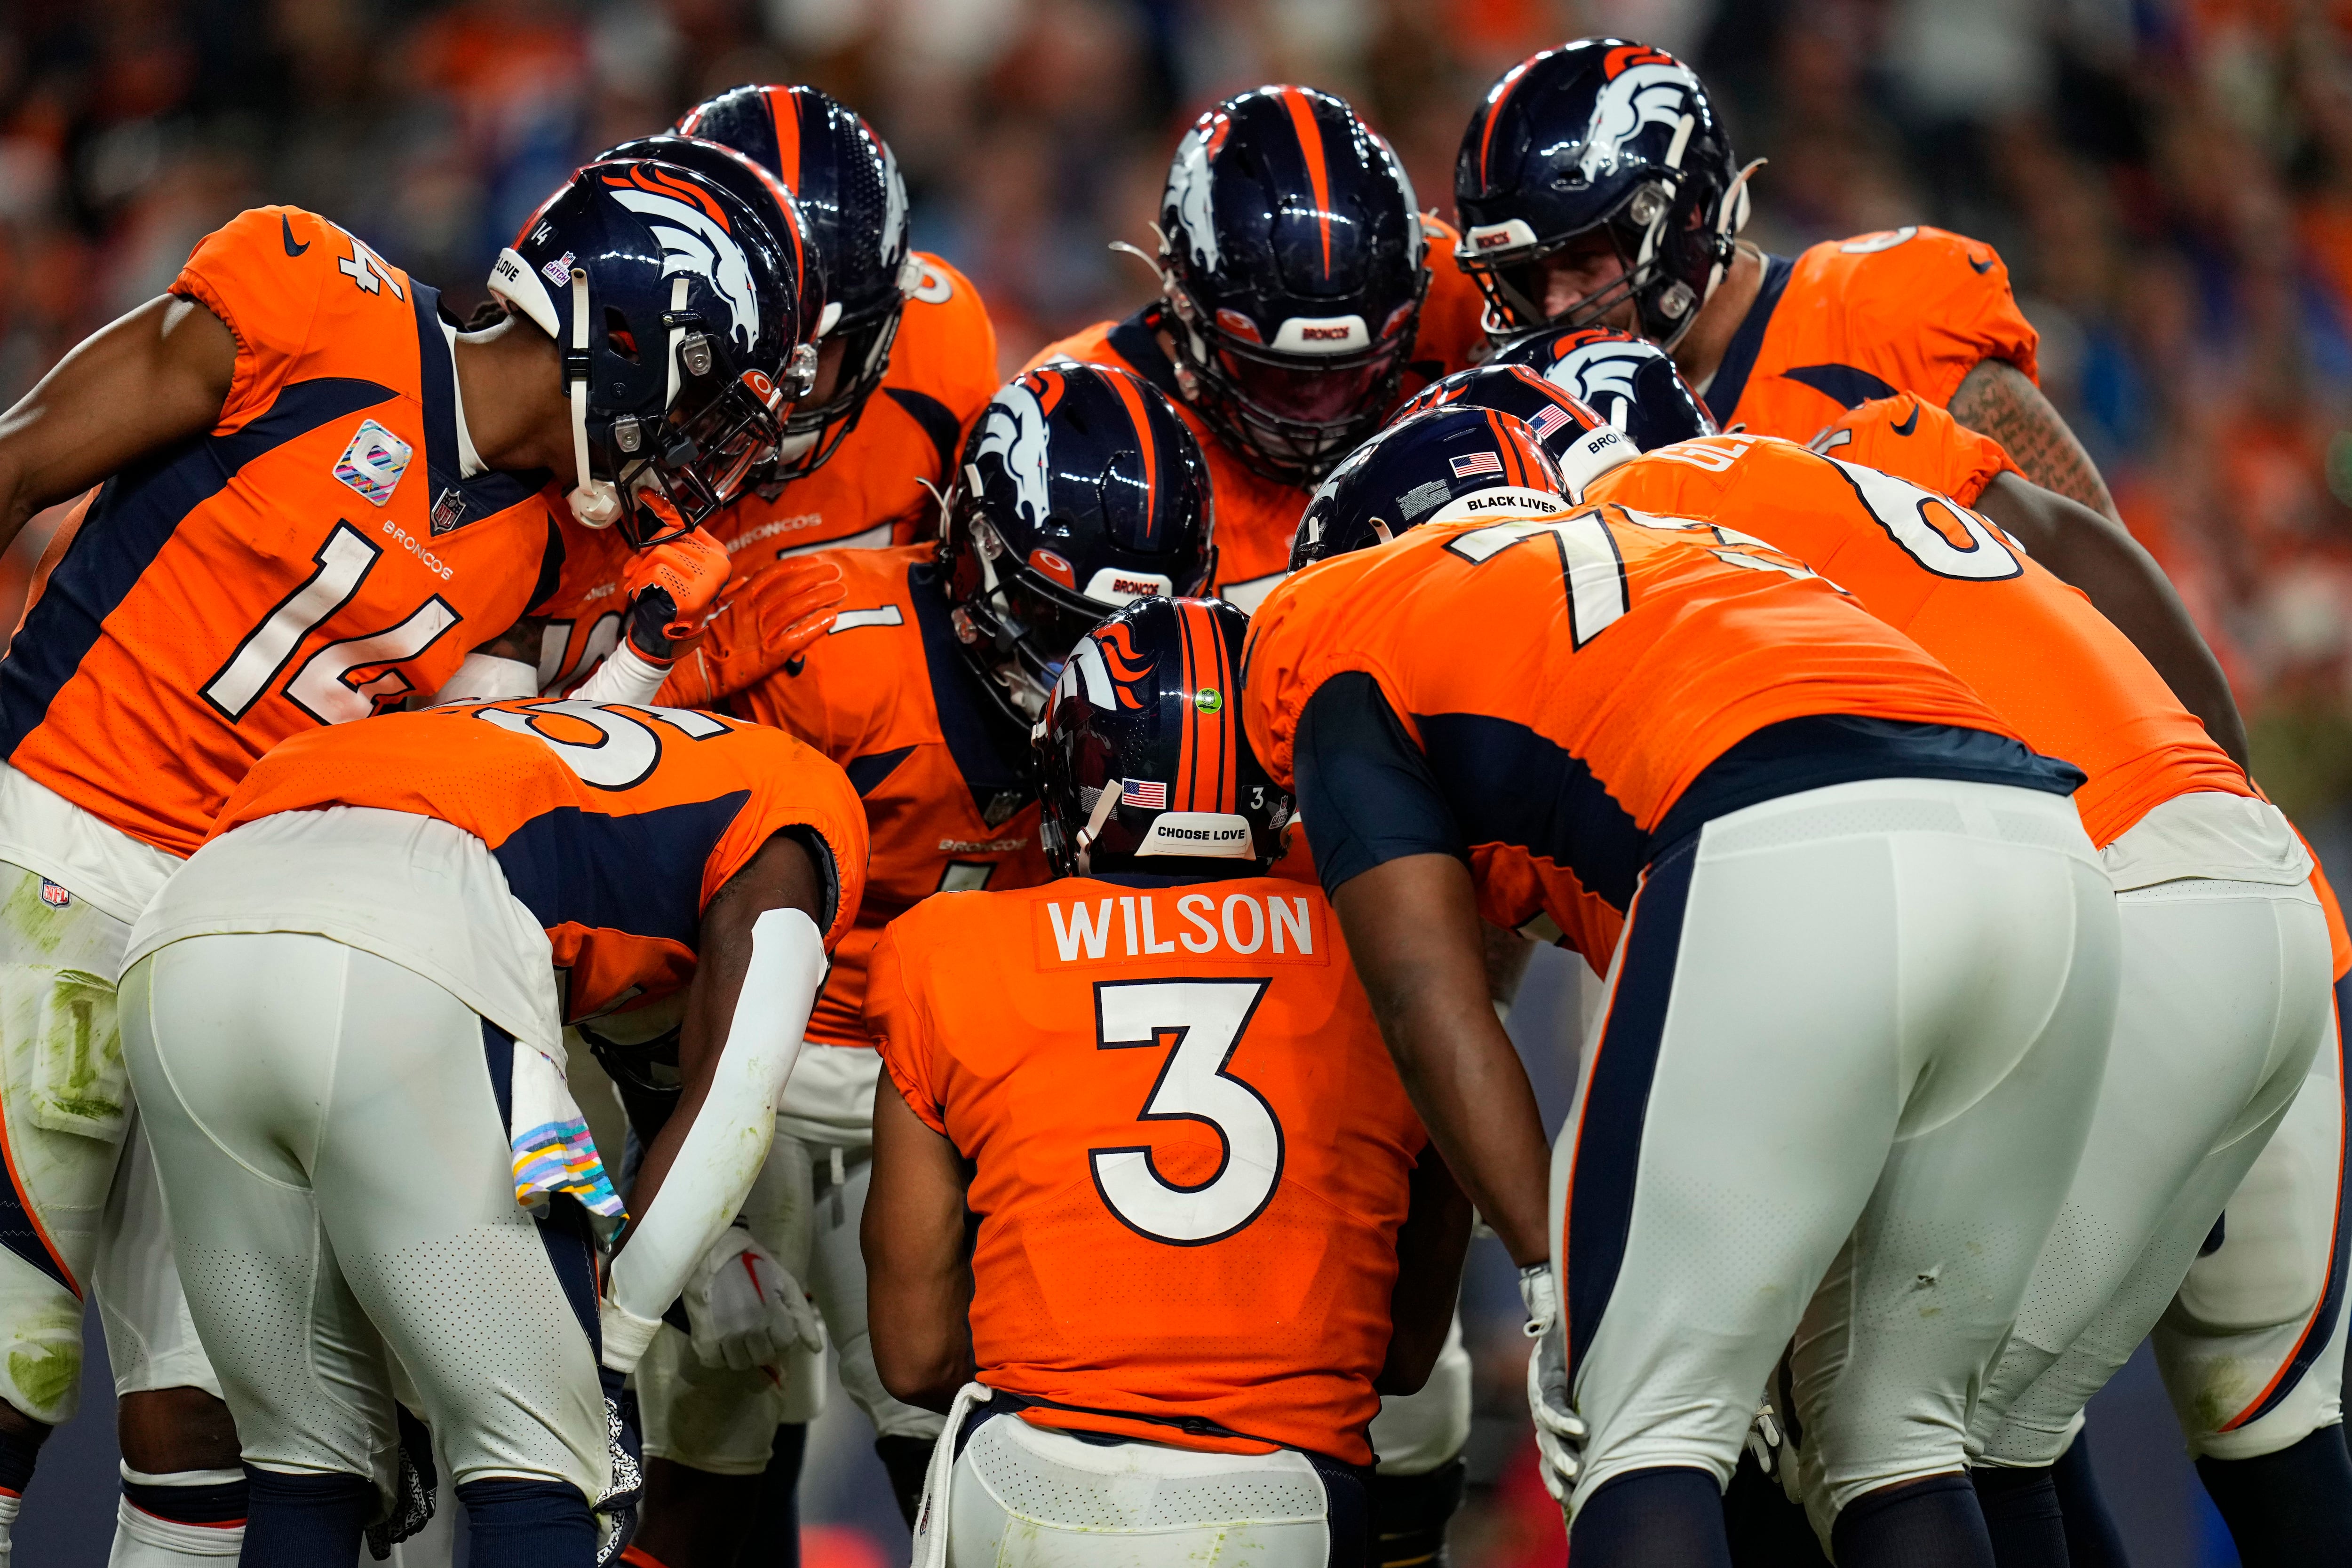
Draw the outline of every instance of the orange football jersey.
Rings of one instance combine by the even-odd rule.
[[[1051,875],[1042,851],[1025,735],[1003,720],[959,653],[933,544],[874,550],[842,550],[835,556],[848,580],[837,621],[803,656],[730,701],[732,712],[792,732],[843,768],[861,798],[872,841],[871,865],[856,927],[844,936],[807,1035],[812,1042],[856,1047],[871,1045],[863,1019],[866,958],[888,921],[938,891],[1032,886]]]
[[[1648,852],[1700,825],[1674,810],[1696,779],[1740,742],[1773,726],[1818,715],[1906,721],[2014,738],[2014,733],[1945,667],[1799,563],[1746,543],[1639,520],[1619,507],[1585,507],[1550,518],[1422,525],[1386,546],[1331,558],[1286,580],[1254,618],[1244,664],[1245,720],[1251,746],[1278,783],[1295,789],[1294,744],[1307,702],[1335,676],[1369,676],[1422,754],[1468,852],[1486,921],[1517,929],[1543,914],[1596,968],[1607,963]],[[1316,806],[1300,802],[1310,832],[1318,827]]]
[[[1072,878],[1018,892],[943,895],[893,922],[874,954],[866,1014],[895,1086],[920,1119],[951,1141],[974,1169],[967,1200],[978,1218],[971,1325],[980,1382],[1053,1405],[1024,1412],[1032,1422],[1227,1452],[1296,1446],[1360,1465],[1372,1460],[1364,1430],[1380,1406],[1371,1386],[1390,1343],[1396,1235],[1409,1210],[1409,1175],[1427,1140],[1399,1082],[1322,894],[1294,882],[1258,877],[1170,886]]]
[[[434,288],[415,282],[336,225],[298,208],[249,210],[200,243],[172,287],[227,322],[236,341],[236,376],[213,430],[151,455],[108,480],[60,539],[0,669],[0,758],[122,831],[176,856],[192,853],[247,768],[288,736],[380,712],[445,684],[470,649],[502,633],[555,588],[562,550],[543,476],[461,473],[455,369]]]
[[[2016,307],[2006,267],[1989,245],[1930,226],[1908,226],[1814,246],[1793,259],[1768,256],[1759,294],[1728,344],[1704,396],[1719,426],[1806,441],[1847,408],[1899,392],[1913,392],[1939,407],[1946,405],[1969,371],[1984,359],[2004,360],[2034,377],[2038,335]]]
[[[1171,361],[1156,340],[1156,305],[1118,321],[1100,322],[1040,350],[1024,370],[1060,358],[1129,369],[1168,396],[1201,445],[1211,474],[1216,559],[1213,580],[1205,590],[1251,612],[1287,571],[1293,538],[1312,491],[1255,473],[1222,442],[1182,396]],[[1470,366],[1487,352],[1480,323],[1484,296],[1454,260],[1455,232],[1436,218],[1423,216],[1430,279],[1412,351],[1400,391],[1400,402],[1444,375]]]
[[[1892,475],[1971,507],[2000,473],[2023,473],[1997,441],[1959,424],[1944,408],[1924,401],[1915,393],[1905,392],[1859,404],[1825,427],[1808,444],[1814,452]]]
[[[227,801],[213,836],[273,813],[342,805],[399,811],[441,819],[483,841],[500,865],[511,893],[544,926],[566,987],[562,1015],[567,1023],[683,988],[696,967],[702,914],[712,895],[780,830],[807,829],[830,855],[834,899],[824,941],[829,950],[849,926],[863,895],[867,831],[853,789],[839,768],[786,734],[697,711],[540,699],[434,708],[294,737],[255,766]]]
[[[961,272],[936,256],[918,252],[921,281],[907,300],[884,379],[832,457],[815,473],[784,486],[772,499],[749,491],[705,526],[730,550],[737,574],[747,574],[783,555],[824,548],[884,547],[930,538],[937,533],[937,504],[926,483],[943,492],[952,476],[964,430],[999,387],[995,329],[977,289]],[[548,607],[539,669],[541,690],[559,688],[587,673],[618,643],[625,604],[623,584],[629,551],[614,531],[580,532],[585,543],[573,543],[561,585]]]
[[[2074,798],[2093,843],[2103,848],[2158,803],[2196,790],[2252,794],[2247,779],[2122,632],[1980,515],[1903,479],[1773,437],[1721,435],[1661,448],[1602,475],[1586,488],[1586,500],[1709,523],[1759,539],[1813,567],[1958,675],[2038,752],[2074,763],[2089,776]]]

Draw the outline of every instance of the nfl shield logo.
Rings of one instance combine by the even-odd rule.
[[[442,491],[430,515],[430,533],[437,538],[454,530],[466,520],[467,507],[465,497],[453,486]]]
[[[42,879],[40,892],[43,901],[51,907],[63,908],[70,905],[71,894],[68,889],[47,879]]]
[[[373,420],[363,421],[334,468],[335,476],[379,508],[388,504],[409,463],[413,447]]]

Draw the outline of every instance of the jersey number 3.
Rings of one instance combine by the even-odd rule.
[[[1127,1050],[1174,1043],[1138,1118],[1144,1122],[1187,1120],[1204,1124],[1219,1136],[1224,1157],[1207,1179],[1190,1186],[1171,1183],[1155,1168],[1149,1145],[1090,1149],[1092,1177],[1102,1201],[1121,1222],[1149,1239],[1179,1246],[1202,1245],[1226,1239],[1250,1225],[1269,1203],[1280,1176],[1284,1153],[1283,1131],[1272,1108],[1255,1089],[1225,1071],[1270,981],[1264,978],[1098,983],[1096,988],[1098,1050]]]

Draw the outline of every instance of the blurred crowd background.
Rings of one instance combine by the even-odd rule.
[[[0,8],[0,407],[86,333],[165,287],[195,239],[247,204],[294,202],[333,218],[467,309],[519,220],[590,151],[658,128],[709,91],[747,80],[813,80],[859,108],[893,145],[911,188],[917,245],[944,254],[975,278],[996,319],[1008,373],[1046,340],[1140,302],[1152,279],[1107,241],[1146,242],[1174,135],[1222,95],[1274,79],[1342,92],[1399,148],[1424,204],[1451,218],[1451,163],[1464,120],[1493,76],[1531,50],[1585,32],[1619,32],[1683,52],[1713,84],[1741,156],[1767,155],[1748,236],[1774,252],[1916,221],[1958,228],[1997,246],[2042,336],[2042,381],[2108,476],[2127,521],[2180,583],[2250,712],[2262,778],[2344,874],[2352,843],[2352,3],[2317,0],[11,0]],[[1479,1488],[1456,1542],[1464,1568],[1531,1568],[1561,1561],[1559,1524],[1516,1453],[1516,1327],[1507,1275],[1492,1258],[1473,1296],[1487,1412],[1473,1452]],[[2128,1524],[2151,1568],[2227,1563],[2149,1381],[2137,1371],[2104,1400],[2101,1460],[2134,1506]],[[836,1396],[804,1488],[811,1568],[877,1568],[904,1549],[855,1411]],[[1518,1026],[1553,1093],[1576,1033],[1573,977],[1547,964]]]

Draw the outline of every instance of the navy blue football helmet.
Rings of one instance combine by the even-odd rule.
[[[1268,778],[1250,748],[1241,719],[1239,676],[1248,622],[1238,608],[1219,600],[1146,599],[1130,603],[1091,629],[1070,652],[1034,735],[1041,764],[1042,840],[1053,868],[1063,876],[1138,872],[1223,878],[1263,874],[1279,857],[1293,800]]]
[[[815,337],[824,351],[839,345],[841,372],[824,401],[794,405],[777,467],[759,480],[765,489],[815,471],[840,447],[885,377],[906,299],[920,284],[921,267],[911,256],[906,186],[888,146],[861,117],[822,90],[803,85],[732,88],[690,109],[677,124],[678,133],[721,143],[752,159],[792,189],[826,268],[827,299],[839,309],[821,321]]]
[[[1329,557],[1376,546],[1423,523],[1471,517],[1548,516],[1570,507],[1568,481],[1533,431],[1514,414],[1457,402],[1436,407],[1401,419],[1348,457],[1319,486],[1302,516],[1290,559],[1293,571]]]
[[[1160,319],[1175,342],[1174,372],[1182,394],[1248,467],[1286,484],[1311,484],[1379,424],[1393,401],[1415,334],[1427,280],[1423,231],[1410,183],[1391,150],[1336,95],[1278,85],[1238,95],[1203,114],[1181,140],[1163,193],[1159,261],[1166,303]]]
[[[956,480],[945,505],[940,556],[961,649],[1007,716],[1026,727],[1035,720],[1073,643],[1102,617],[1139,598],[1186,596],[1199,592],[1213,569],[1210,484],[1199,445],[1164,395],[1126,371],[1065,361],[1033,368],[1001,388],[967,435]]]
[[[1580,497],[1582,487],[1601,474],[1638,455],[1633,441],[1584,402],[1524,365],[1492,362],[1450,374],[1426,388],[1400,408],[1391,423],[1433,408],[1454,405],[1498,411],[1521,419],[1559,466],[1571,499]]]
[[[742,200],[709,176],[667,163],[627,159],[583,167],[529,219],[491,270],[489,292],[555,340],[571,403],[577,482],[568,499],[576,517],[592,528],[615,525],[638,548],[698,528],[738,494],[751,470],[775,450],[793,392],[814,367],[800,308],[803,266],[797,227],[780,236]]]
[[[1524,337],[1499,350],[1489,364],[1528,368],[1584,403],[1629,437],[1640,452],[1719,433],[1706,406],[1664,350],[1648,340],[1601,329],[1557,329]]]
[[[1745,178],[1696,73],[1664,50],[1615,38],[1588,38],[1535,55],[1503,73],[1473,115],[1457,154],[1454,202],[1462,236],[1456,257],[1488,297],[1488,330],[1498,337],[1550,325],[1597,325],[1630,300],[1640,334],[1671,347],[1686,330],[1732,257],[1734,238],[1747,218]],[[1548,317],[1537,263],[1595,230],[1612,239],[1625,268],[1620,277]]]

